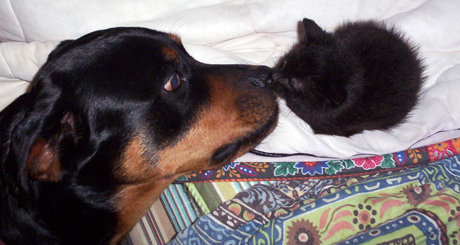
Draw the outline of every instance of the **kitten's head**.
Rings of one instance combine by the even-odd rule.
[[[302,22],[299,22],[299,42],[292,47],[291,50],[280,59],[274,69],[273,81],[275,89],[281,97],[285,98],[294,94],[307,94],[309,88],[309,84],[324,76],[323,74],[326,70],[327,65],[330,64],[331,55],[335,49],[332,35],[326,32],[313,21],[305,18]]]

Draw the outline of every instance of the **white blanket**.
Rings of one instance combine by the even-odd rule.
[[[0,2],[0,110],[23,92],[50,52],[60,40],[76,38],[94,30],[118,26],[141,26],[181,35],[185,48],[198,60],[209,63],[235,63],[272,65],[296,42],[296,23],[304,17],[311,18],[328,31],[347,20],[360,20],[369,19],[384,20],[406,33],[408,38],[420,46],[420,57],[424,59],[427,77],[419,103],[406,122],[389,131],[367,131],[349,138],[313,134],[309,126],[297,118],[280,100],[281,112],[279,123],[275,131],[258,146],[259,150],[285,153],[302,152],[328,157],[345,158],[361,154],[376,154],[393,152],[424,144],[434,143],[444,139],[459,136],[460,120],[460,26],[460,0],[345,0],[321,1],[287,0],[280,1],[260,0],[235,1],[177,0],[160,2],[147,0],[130,1],[120,0],[81,0],[65,1],[43,0],[5,0]],[[246,153],[239,161],[276,161],[281,159],[266,158]],[[311,160],[305,157],[296,157],[296,159]]]

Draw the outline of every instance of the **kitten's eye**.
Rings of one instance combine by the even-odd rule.
[[[164,89],[169,92],[172,92],[176,90],[180,87],[181,83],[179,76],[177,74],[173,74],[168,80],[164,86]]]

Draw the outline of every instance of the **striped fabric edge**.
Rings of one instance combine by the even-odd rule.
[[[143,217],[142,217],[129,234],[123,243],[123,245],[160,245],[165,244],[172,239],[177,232],[182,230],[191,225],[201,214],[200,210],[195,203],[194,199],[189,197],[183,185],[179,184],[172,184],[162,194],[160,199],[156,201]]]
[[[204,215],[210,213],[210,210],[207,205],[205,201],[196,187],[197,186],[191,183],[185,183],[185,185],[198,206]]]
[[[175,236],[176,232],[172,225],[169,221],[168,215],[161,202],[161,200],[157,200],[147,212],[136,225],[132,230],[123,244],[126,245],[156,245],[165,244]]]
[[[185,190],[183,185],[173,184],[166,189],[161,196],[162,203],[166,210],[176,232],[180,231],[191,225],[202,213],[198,207],[197,207],[196,203]]]

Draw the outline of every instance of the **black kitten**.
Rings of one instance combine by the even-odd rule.
[[[315,133],[348,136],[358,133],[364,130],[387,129],[403,121],[407,115],[417,102],[418,94],[423,81],[422,76],[423,68],[414,48],[394,28],[386,29],[382,23],[372,22],[362,22],[348,23],[339,27],[332,33],[326,32],[310,19],[303,19],[303,37],[276,65],[273,77],[275,89],[281,97],[285,99],[289,108],[298,116],[309,124]]]

